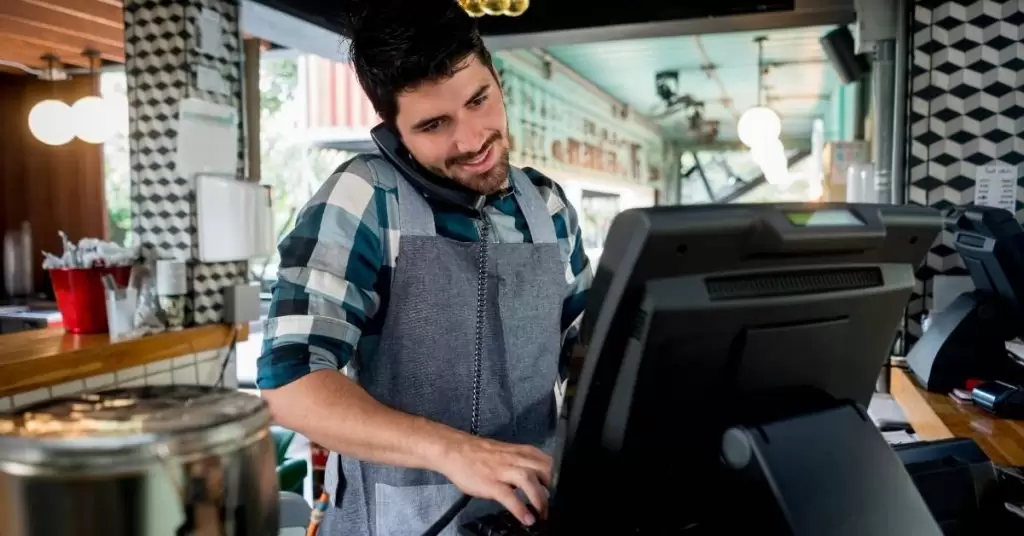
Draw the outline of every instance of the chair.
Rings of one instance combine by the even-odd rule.
[[[282,536],[289,535],[293,533],[297,535],[301,534],[304,535],[309,524],[312,511],[312,509],[302,496],[297,493],[282,491],[279,494],[279,529]]]
[[[308,465],[306,460],[302,458],[287,458],[288,449],[295,437],[295,432],[281,427],[273,426],[271,432],[275,445],[277,470],[279,490],[296,493],[301,496],[303,489],[303,484],[308,472]]]

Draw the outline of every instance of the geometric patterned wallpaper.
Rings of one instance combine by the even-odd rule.
[[[235,107],[242,118],[242,52],[239,28],[239,5],[237,0],[124,0],[127,93],[129,104],[129,147],[131,170],[131,204],[133,233],[138,237],[148,258],[174,258],[188,260],[190,291],[187,308],[192,324],[219,323],[223,318],[223,288],[248,281],[248,262],[201,263],[196,260],[198,247],[194,197],[194,178],[184,176],[176,170],[179,104],[185,98],[197,98],[213,103]],[[223,38],[221,54],[207,54],[201,48],[199,19],[205,9],[218,14]],[[199,89],[196,76],[201,66],[217,71],[226,84],[227,94]],[[239,128],[237,176],[243,177],[245,170],[244,129]]]
[[[908,157],[908,202],[944,210],[973,203],[977,167],[994,163],[1010,164],[1024,170],[1024,43],[1024,0],[962,0],[958,1],[918,1],[913,8],[908,121],[910,149]],[[906,342],[911,345],[921,335],[920,315],[931,308],[931,279],[935,274],[966,275],[961,259],[952,248],[953,234],[943,230],[918,273],[918,283],[908,308]],[[1017,210],[1018,220],[1024,213],[1024,179],[1018,179]]]

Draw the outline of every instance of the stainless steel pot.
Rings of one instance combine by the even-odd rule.
[[[260,398],[227,389],[195,386],[167,386],[113,390],[52,400],[0,417],[0,535],[7,536],[185,536],[270,536],[278,534],[278,500],[275,447],[269,433],[270,415]]]

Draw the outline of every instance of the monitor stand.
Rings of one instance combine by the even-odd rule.
[[[1016,321],[1017,315],[1005,305],[1000,297],[977,291],[963,293],[954,300],[947,309],[935,314],[930,327],[914,345],[907,356],[907,362],[917,381],[928,391],[947,393],[955,388],[964,389],[968,380],[1001,380],[1012,383],[1024,383],[1024,368],[1016,364],[1009,356],[1005,346],[1006,341],[1012,339],[1020,330]]]
[[[901,461],[886,442],[864,410],[852,403],[837,403],[829,408],[756,426],[734,427],[725,432],[722,444],[722,459],[735,472],[737,493],[729,509],[735,514],[731,523],[743,524],[748,533],[795,536],[906,536],[942,536],[942,532]]]

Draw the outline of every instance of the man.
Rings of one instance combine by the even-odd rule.
[[[473,21],[453,2],[432,0],[418,4],[417,13],[387,14],[387,2],[374,2],[351,32],[351,58],[362,87],[385,124],[397,132],[415,162],[437,175],[488,197],[480,214],[428,199],[387,160],[377,155],[360,155],[341,165],[300,213],[294,230],[279,245],[281,260],[257,382],[277,422],[332,450],[326,485],[335,505],[328,513],[320,534],[420,535],[464,494],[500,503],[526,525],[536,521],[526,502],[545,515],[553,462],[547,453],[556,420],[554,392],[560,366],[575,340],[591,275],[574,211],[560,187],[537,172],[510,167],[506,111],[499,80]],[[454,534],[457,521],[443,534]]]

